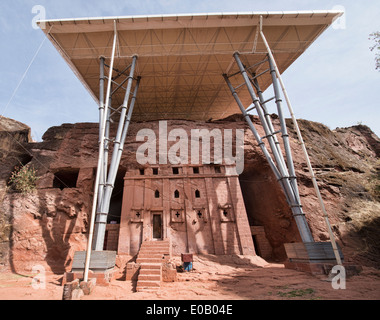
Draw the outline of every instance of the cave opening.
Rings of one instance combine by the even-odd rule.
[[[239,180],[245,206],[255,248],[257,254],[265,259],[273,259],[281,261],[287,258],[283,244],[295,241],[297,232],[295,224],[292,219],[291,211],[282,190],[269,166],[263,158],[257,157],[250,163],[245,165],[244,172],[239,176]]]
[[[107,219],[107,224],[120,224],[121,213],[122,209],[123,194],[124,186],[124,179],[126,172],[126,170],[122,169],[118,171],[115,181],[114,188],[112,193],[110,205],[109,212]]]
[[[53,188],[58,188],[62,190],[66,188],[76,188],[77,186],[77,182],[79,173],[79,169],[71,168],[67,168],[69,169],[62,169],[54,173]]]
[[[22,166],[26,166],[28,164],[33,160],[33,156],[29,154],[26,154],[22,156],[20,160],[20,162]]]

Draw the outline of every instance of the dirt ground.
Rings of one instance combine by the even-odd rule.
[[[191,272],[177,273],[177,282],[163,283],[160,290],[154,293],[134,293],[135,284],[131,281],[113,280],[108,288],[97,286],[90,296],[82,296],[81,300],[364,300],[380,300],[380,270],[372,268],[364,267],[362,273],[346,278],[346,289],[335,290],[325,276],[314,276],[303,272],[286,269],[280,264],[267,263],[258,257],[248,257],[237,256],[219,257],[206,255],[195,257],[194,268]],[[46,288],[32,288],[32,275],[24,275],[8,273],[0,273],[0,300],[61,300],[63,291],[61,284],[62,275],[52,274],[46,276]]]

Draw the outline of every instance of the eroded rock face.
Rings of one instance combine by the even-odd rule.
[[[50,128],[45,134],[41,143],[34,143],[29,140],[29,130],[26,126],[9,140],[9,134],[1,135],[1,139],[7,139],[14,143],[0,142],[1,147],[6,146],[6,152],[2,151],[0,206],[0,267],[7,268],[20,272],[31,269],[37,262],[56,272],[62,272],[69,268],[74,252],[85,249],[91,208],[98,146],[98,125],[93,123],[79,123]],[[332,131],[322,124],[301,120],[299,123],[316,173],[329,218],[347,261],[379,267],[380,256],[377,237],[380,219],[379,188],[379,138],[363,125]],[[240,116],[234,116],[227,119],[210,123],[178,120],[168,121],[168,128],[216,128],[245,129],[245,168],[239,179],[250,225],[263,226],[272,249],[272,259],[281,260],[285,258],[284,243],[300,241],[297,228],[284,195],[252,134]],[[289,132],[302,203],[315,241],[328,241],[328,235],[302,152],[301,147],[289,121]],[[5,190],[6,183],[19,158],[37,169],[39,178],[36,191],[27,195]],[[136,142],[135,138],[140,129],[149,128],[155,131],[159,128],[157,122],[131,123],[120,167],[123,172],[139,167],[136,160],[136,151],[142,142]],[[258,126],[259,133],[264,136],[262,129]],[[14,146],[22,144],[21,150]]]
[[[380,170],[379,154],[380,140],[368,127],[361,125],[345,128],[339,128],[332,131],[322,124],[301,120],[300,124],[312,163],[316,173],[332,227],[343,248],[345,256],[345,261],[379,267],[380,250],[378,232],[380,225],[380,178],[379,174]],[[302,170],[298,170],[299,183],[304,191],[303,203],[306,208],[310,208],[309,221],[316,240],[322,240],[327,239],[327,234],[323,219],[317,204],[316,197],[309,186],[311,182],[307,175],[303,174]],[[295,160],[304,167],[301,161],[302,158],[296,149]]]
[[[88,213],[91,208],[93,181],[93,168],[76,161],[84,156],[73,156],[71,162],[67,161],[68,153],[74,154],[67,143],[75,149],[77,141],[82,134],[86,132],[85,124],[75,131],[75,125],[64,125],[50,129],[44,136],[44,141],[40,143],[30,142],[13,137],[12,141],[17,145],[22,143],[24,152],[18,158],[28,155],[28,165],[36,169],[39,177],[36,190],[25,196],[10,189],[6,192],[5,187],[14,166],[1,169],[2,177],[6,177],[3,182],[0,212],[3,222],[2,229],[0,267],[8,268],[16,272],[30,271],[37,263],[55,272],[64,272],[66,267],[70,265],[74,252],[85,248],[87,235]],[[68,181],[56,181],[55,173],[62,172],[77,172],[75,184],[67,186]],[[97,127],[90,124],[90,128]]]

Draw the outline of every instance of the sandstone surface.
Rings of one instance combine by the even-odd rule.
[[[96,123],[65,124],[51,128],[44,134],[42,142],[31,142],[29,127],[2,117],[0,129],[0,149],[1,153],[0,186],[0,268],[17,272],[30,271],[37,262],[57,274],[69,269],[75,251],[85,250],[91,208],[94,178],[97,161],[98,128]],[[362,125],[332,130],[321,124],[300,119],[300,125],[317,177],[334,232],[345,256],[345,261],[380,268],[379,229],[380,225],[379,178],[379,167],[380,139],[367,127]],[[278,262],[286,259],[283,243],[300,241],[299,234],[284,195],[251,133],[240,116],[233,116],[226,119],[207,123],[181,120],[168,121],[169,128],[216,128],[245,129],[245,169],[239,178],[250,225],[263,226],[272,250],[269,260]],[[291,143],[302,202],[311,230],[316,241],[328,241],[328,235],[301,149],[290,120],[288,124],[291,137]],[[37,189],[33,193],[24,195],[14,191],[6,185],[13,169],[18,164],[34,166],[38,173]],[[141,142],[135,142],[136,133],[143,127],[157,131],[158,122],[131,123],[120,167],[121,173],[138,166],[135,153]],[[278,120],[274,117],[274,125],[278,126]],[[259,126],[260,135],[265,135]]]

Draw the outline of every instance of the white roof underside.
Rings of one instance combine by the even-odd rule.
[[[241,59],[247,66],[251,66],[265,58],[266,53],[264,45],[258,33],[259,19],[263,15],[263,29],[281,72],[285,71],[326,28],[343,13],[335,11],[312,11],[308,12],[263,12],[146,16],[47,20],[43,30],[97,102],[99,91],[99,57],[104,56],[108,65],[111,55],[115,21],[117,32],[117,44],[114,68],[122,71],[130,64],[133,55],[138,55],[137,73],[141,78],[139,93],[133,117],[135,121],[161,119],[189,119],[198,120],[219,119],[238,112],[238,108],[222,76],[223,73],[232,73],[238,71],[232,56],[237,50],[241,55]],[[120,90],[113,97],[112,106],[117,109],[124,101],[124,90]],[[269,75],[260,78],[259,83],[264,91],[270,84]],[[248,92],[241,90],[238,95],[244,104],[250,104]],[[257,66],[258,70],[251,70],[260,73],[262,66]]]

